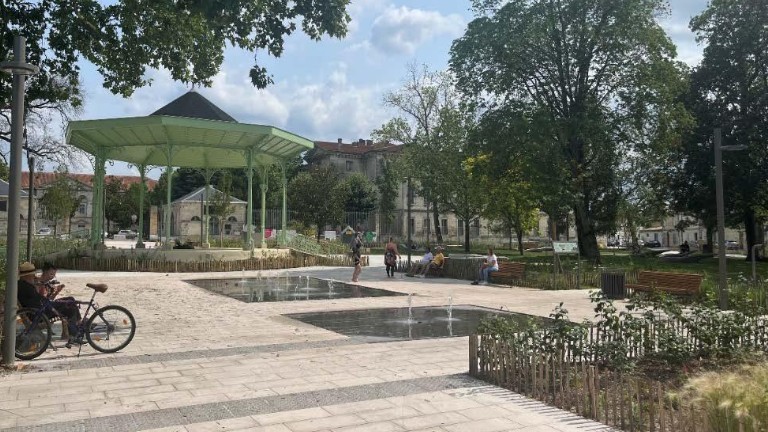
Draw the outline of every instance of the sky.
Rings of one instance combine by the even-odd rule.
[[[348,10],[352,19],[347,36],[343,40],[326,38],[317,43],[299,32],[287,38],[283,55],[277,59],[260,55],[259,60],[273,76],[275,83],[264,90],[258,90],[249,82],[248,73],[253,64],[253,54],[235,49],[227,50],[222,68],[210,87],[196,90],[240,122],[270,125],[285,129],[314,141],[334,141],[341,137],[345,142],[370,138],[371,132],[397,114],[382,104],[383,95],[402,86],[408,64],[425,64],[432,70],[446,70],[452,41],[463,34],[472,17],[470,0],[352,0]],[[136,90],[128,99],[113,95],[102,86],[102,79],[91,64],[82,61],[82,84],[86,93],[85,106],[80,120],[148,115],[189,90],[189,86],[173,81],[164,70],[150,70],[146,73],[152,80],[151,86]],[[678,47],[678,57],[690,65],[696,65],[700,60],[702,50],[688,28],[690,18],[704,10],[707,0],[670,0],[670,13],[661,23]],[[137,174],[136,170],[118,162],[106,168],[109,174]],[[88,165],[83,165],[78,171],[88,172]],[[156,179],[159,170],[149,174]]]

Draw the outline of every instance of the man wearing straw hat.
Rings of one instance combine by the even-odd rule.
[[[46,298],[40,295],[35,285],[36,279],[35,275],[36,271],[35,265],[29,262],[24,262],[19,267],[18,295],[17,293],[18,302],[21,307],[38,309],[43,308],[47,304]],[[46,315],[50,317],[57,313],[66,319],[70,338],[70,342],[76,342],[72,339],[77,335],[77,324],[80,319],[80,312],[77,304],[74,299],[67,301],[54,301],[51,305],[55,311],[47,310]]]

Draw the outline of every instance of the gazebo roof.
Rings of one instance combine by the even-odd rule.
[[[217,197],[224,193],[212,186],[208,186],[207,191],[205,186],[202,186],[175,200],[173,203],[193,202],[208,201]],[[235,204],[246,204],[246,202],[231,195],[229,202]]]
[[[239,168],[248,166],[248,152],[251,152],[255,164],[267,165],[290,158],[313,148],[313,143],[307,139],[275,127],[262,125],[239,123],[197,92],[188,92],[149,116],[97,120],[71,121],[67,129],[67,143],[95,155],[101,152],[105,159],[122,161],[138,165],[168,166],[170,153],[170,166],[201,168]]]

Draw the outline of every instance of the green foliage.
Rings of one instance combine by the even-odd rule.
[[[140,187],[146,187],[142,184],[135,183],[126,188],[121,180],[114,178],[108,176],[105,183],[105,215],[106,219],[120,228],[127,229],[133,225],[132,216],[139,216],[140,207]],[[147,216],[149,209],[149,201],[145,193],[144,211]]]
[[[380,175],[375,179],[375,183],[378,189],[379,197],[378,207],[381,212],[389,221],[393,220],[396,207],[396,202],[401,182],[402,176],[397,172],[395,164],[389,159],[383,159],[380,164]]]
[[[344,207],[346,211],[357,212],[369,212],[376,209],[379,199],[379,195],[375,184],[369,180],[363,173],[352,173],[343,180],[340,187],[344,189],[346,196]]]
[[[685,386],[682,392],[678,397],[684,401],[691,401],[704,408],[709,430],[721,432],[751,432],[764,431],[768,426],[768,395],[766,391],[768,387],[768,362],[759,364],[743,366],[734,371],[712,372],[705,373],[690,380]]]
[[[283,51],[284,37],[300,29],[313,40],[318,40],[323,36],[344,37],[350,19],[346,11],[349,0],[274,2],[239,0],[220,2],[181,2],[169,0],[138,2],[121,0],[107,4],[96,2],[13,1],[0,3],[0,16],[4,17],[0,32],[0,59],[9,58],[13,35],[17,33],[27,36],[29,60],[41,67],[41,73],[30,79],[29,101],[63,101],[83,98],[76,86],[80,79],[78,61],[86,60],[94,64],[105,80],[104,86],[117,95],[130,96],[134,89],[149,84],[147,68],[167,69],[174,80],[208,85],[223,63],[225,47],[230,46],[253,52],[260,51],[279,58]],[[256,62],[250,72],[251,83],[262,89],[273,81],[265,69]],[[10,93],[10,81],[3,78],[0,82],[0,106],[6,106]]]
[[[44,218],[54,221],[54,234],[58,234],[57,229],[60,222],[64,221],[73,216],[79,205],[79,199],[76,193],[76,189],[64,171],[57,171],[56,180],[48,186],[39,201],[39,205],[42,211]]]
[[[664,0],[631,0],[619,2],[607,2],[596,0],[571,0],[556,2],[542,0],[505,2],[498,0],[473,3],[477,18],[470,23],[464,36],[455,41],[451,50],[451,70],[456,74],[459,88],[468,96],[476,98],[481,107],[487,108],[486,116],[505,111],[520,113],[525,127],[516,132],[542,148],[540,154],[548,157],[541,168],[567,188],[560,191],[552,181],[542,183],[548,187],[554,186],[558,202],[565,191],[573,210],[582,254],[592,261],[600,261],[595,235],[612,230],[618,194],[616,170],[623,154],[632,151],[645,154],[645,149],[669,142],[681,112],[674,98],[680,92],[679,65],[673,61],[674,47],[657,21],[665,6]]]
[[[335,224],[343,218],[344,204],[347,194],[342,184],[340,176],[332,166],[318,166],[297,175],[290,183],[288,189],[288,198],[295,213],[296,220],[306,226],[314,225],[317,229],[317,238],[319,239],[323,229],[328,224]]]
[[[0,179],[5,180],[3,181],[8,181],[9,175],[9,168],[5,161],[0,161]]]
[[[232,187],[231,177],[227,174],[220,177],[217,186],[219,193],[214,193],[207,199],[208,213],[211,217],[218,219],[219,223],[220,244],[223,244],[223,240],[224,224],[228,217],[234,210],[234,206],[231,201],[232,201],[231,191]]]

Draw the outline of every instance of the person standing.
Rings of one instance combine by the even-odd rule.
[[[358,282],[362,269],[361,255],[363,246],[361,236],[361,232],[356,232],[355,237],[352,243],[352,254],[354,262],[354,269],[352,277],[352,282]]]
[[[384,259],[386,268],[387,276],[390,277],[394,277],[397,266],[397,261],[400,257],[398,251],[397,246],[392,237],[390,237],[388,243],[386,244],[385,251]]]
[[[488,284],[490,280],[490,273],[494,272],[499,270],[497,256],[495,255],[492,247],[488,247],[488,254],[486,258],[479,268],[478,277],[471,285],[477,285],[482,282],[483,286],[484,285]]]

